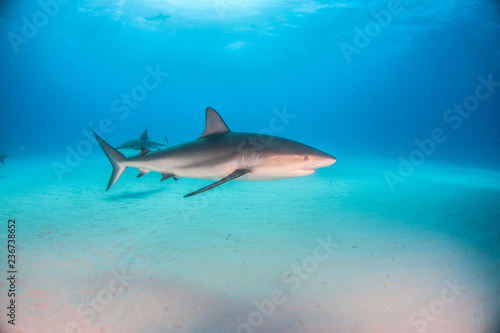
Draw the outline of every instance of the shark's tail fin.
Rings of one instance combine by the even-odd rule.
[[[107,143],[102,139],[91,129],[94,134],[97,141],[101,147],[108,158],[113,167],[113,171],[107,186],[106,191],[110,189],[115,183],[127,167],[126,162],[126,157],[121,153]]]

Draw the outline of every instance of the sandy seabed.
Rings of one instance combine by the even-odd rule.
[[[341,159],[333,166],[302,178],[269,182],[233,182],[189,199],[182,196],[205,185],[209,181],[188,179],[159,181],[160,175],[152,173],[135,180],[136,170],[127,170],[110,191],[104,191],[112,168],[103,156],[95,160],[88,159],[59,181],[49,164],[53,161],[8,159],[0,169],[1,262],[0,267],[0,333],[54,332],[333,332],[414,333],[430,332],[451,333],[500,332],[500,172],[425,163],[392,191],[384,176],[385,171],[397,172],[394,161]],[[8,316],[7,229],[8,218],[16,220],[16,326],[10,325]]]

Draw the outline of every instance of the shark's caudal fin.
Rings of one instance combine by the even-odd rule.
[[[207,107],[206,112],[206,121],[205,132],[198,138],[203,138],[210,135],[230,132],[230,130],[220,115],[211,107]]]
[[[113,171],[107,186],[106,191],[110,189],[115,183],[127,167],[126,163],[126,157],[111,146],[102,139],[94,132],[92,128],[91,129],[94,134],[97,141],[103,150],[105,154],[108,158],[113,167]]]
[[[146,129],[143,133],[140,138],[142,140],[147,140],[149,139],[148,134],[148,130]]]

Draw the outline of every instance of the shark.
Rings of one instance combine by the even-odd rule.
[[[188,197],[202,193],[234,180],[259,181],[284,179],[311,175],[316,169],[327,167],[335,163],[337,159],[329,154],[299,142],[271,135],[231,131],[217,111],[210,107],[206,109],[205,129],[201,136],[194,140],[158,151],[153,153],[144,147],[138,155],[131,157],[126,157],[115,149],[101,138],[94,132],[95,137],[114,169],[107,185],[106,192],[114,185],[126,168],[131,167],[139,170],[138,178],[152,171],[159,172],[162,176],[161,181],[171,178],[190,178],[210,180],[216,180],[196,191],[188,193],[183,197]]]
[[[147,128],[138,139],[131,140],[124,143],[117,147],[116,149],[121,149],[140,150],[143,148],[150,150],[160,150],[168,147],[168,140],[165,135],[165,143],[160,142],[149,139],[148,134]]]
[[[1,154],[0,155],[0,161],[3,165],[4,164],[5,159],[9,157],[9,155]]]
[[[170,15],[165,15],[161,13],[159,15],[150,17],[149,18],[145,18],[148,22],[151,21],[161,21],[165,22],[166,19],[170,18]]]

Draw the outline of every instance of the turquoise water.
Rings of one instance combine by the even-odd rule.
[[[0,166],[1,269],[0,274],[1,332],[468,332],[500,332],[499,260],[500,184],[500,8],[498,2],[363,1],[337,2],[315,1],[83,1],[43,0],[1,2],[0,155],[9,155]],[[110,191],[105,191],[112,168],[90,131],[89,124],[114,147],[140,136],[146,128],[151,139],[174,146],[198,138],[205,129],[205,107],[217,109],[231,130],[273,135],[298,141],[336,156],[337,162],[306,177],[264,182],[233,181],[191,198],[182,197],[207,185],[212,181],[185,178],[160,182],[160,174],[152,172],[137,180],[137,170],[127,169]],[[16,219],[15,274],[8,265],[9,219]],[[9,304],[16,304],[13,326]]]

